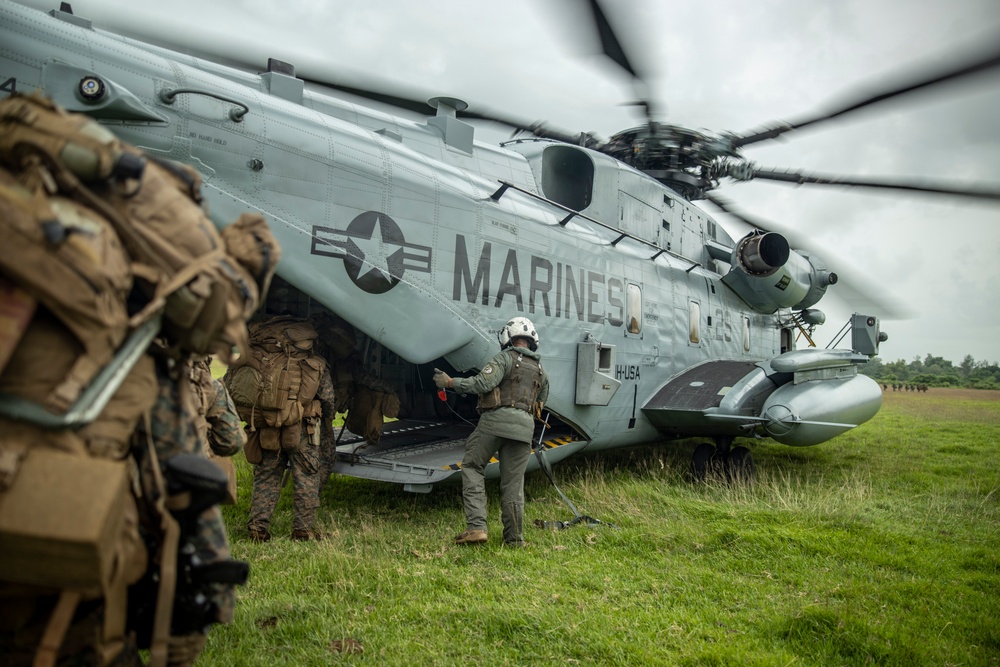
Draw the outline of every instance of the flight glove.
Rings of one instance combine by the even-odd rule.
[[[439,369],[435,368],[434,371],[433,380],[438,389],[452,388],[453,384],[453,380],[450,376]]]

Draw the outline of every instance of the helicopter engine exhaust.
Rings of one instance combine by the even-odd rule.
[[[781,308],[805,309],[817,303],[825,293],[827,286],[837,283],[837,275],[829,270],[818,258],[800,250],[792,250],[784,237],[779,233],[754,231],[739,241],[731,253],[730,262],[731,270],[721,279],[756,311],[770,314]]]
[[[777,233],[769,232],[763,234],[746,236],[738,245],[733,254],[734,258],[739,262],[733,264],[740,266],[749,274],[759,277],[766,277],[772,275],[788,261],[790,252],[789,244],[784,237]]]

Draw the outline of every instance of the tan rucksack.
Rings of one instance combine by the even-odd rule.
[[[134,459],[129,459],[129,441],[137,423],[157,399],[158,382],[144,333],[162,312],[167,353],[180,358],[191,352],[215,352],[227,360],[236,344],[246,349],[245,322],[271,278],[280,251],[260,215],[246,215],[219,234],[202,210],[199,175],[188,167],[153,162],[83,115],[67,113],[41,97],[14,95],[0,102],[0,395],[0,576],[0,586],[35,586],[60,597],[51,621],[57,628],[81,599],[102,598],[105,611],[98,647],[111,657],[124,640],[125,587],[142,575],[148,560],[160,563],[151,663],[165,664],[179,530],[164,505],[166,490],[156,464],[149,488],[159,489],[155,508],[150,495],[136,495]],[[36,588],[19,604],[4,602],[3,621],[37,625]],[[137,528],[137,514],[160,524],[162,549],[148,553]],[[35,660],[54,662],[63,635],[47,632]],[[145,442],[147,460],[158,462],[152,438]],[[110,368],[121,384],[103,384]],[[92,402],[94,388],[114,387]]]
[[[22,183],[39,196],[59,194],[82,203],[111,223],[131,258],[136,282],[148,303],[131,317],[133,327],[162,309],[164,314],[163,332],[172,346],[180,352],[217,355],[230,362],[234,347],[241,351],[246,345],[245,322],[254,311],[280,257],[280,249],[260,214],[245,214],[220,235],[203,208],[200,176],[194,169],[178,163],[152,160],[135,148],[118,140],[105,128],[81,115],[70,114],[40,96],[13,95],[0,103],[0,161],[21,174]]]
[[[3,387],[6,391],[40,403],[56,412],[64,412],[93,378],[98,370],[108,363],[125,338],[129,328],[129,317],[124,302],[133,283],[129,263],[112,228],[92,210],[64,197],[43,197],[20,186],[10,172],[0,168],[0,219],[3,225],[4,239],[0,246],[0,263],[12,294],[22,294],[24,300],[4,299],[11,303],[31,303],[31,315],[39,305],[43,310],[39,317],[28,317],[19,327],[16,313],[6,316],[4,328],[8,333],[17,325],[22,335],[32,321],[32,339],[58,340],[59,334],[49,334],[48,320],[54,320],[67,328],[75,339],[70,349],[36,345],[41,359],[23,358],[19,361],[31,369],[6,375],[16,386]],[[4,336],[2,356],[10,357],[20,339]]]
[[[59,606],[72,612],[80,601],[101,599],[105,611],[101,626],[100,646],[110,654],[124,646],[126,587],[142,576],[148,557],[138,529],[138,513],[125,458],[134,426],[156,399],[156,380],[152,359],[143,355],[126,374],[123,381],[96,417],[75,428],[46,428],[23,419],[0,418],[0,586],[58,592]],[[125,302],[132,283],[129,261],[112,227],[92,210],[66,198],[41,194],[20,186],[15,175],[0,166],[0,273],[4,276],[0,290],[0,392],[8,409],[14,401],[46,409],[54,420],[78,400],[81,393],[110,362],[130,331]],[[24,599],[5,599],[5,623],[23,627],[31,638],[31,618],[44,608],[24,592]],[[55,636],[36,654],[35,660],[58,653],[61,637]]]
[[[322,374],[326,366],[325,360],[311,351],[318,334],[311,324],[298,318],[282,316],[263,322],[250,325],[250,351],[233,365],[227,373],[225,383],[241,416],[250,426],[251,430],[263,429],[260,445],[265,449],[293,449],[298,448],[302,422],[307,422],[310,434],[319,434],[318,420],[322,412],[320,401],[316,399]]]
[[[351,432],[362,435],[369,444],[376,444],[381,438],[385,418],[395,418],[399,415],[400,401],[390,382],[362,373],[355,377],[354,389],[345,421],[345,428]]]

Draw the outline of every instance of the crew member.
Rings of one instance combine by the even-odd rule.
[[[535,415],[539,415],[548,395],[548,380],[537,351],[539,339],[534,326],[526,317],[515,317],[505,324],[500,333],[501,350],[477,375],[467,378],[452,378],[436,368],[433,379],[438,389],[453,388],[457,393],[478,393],[480,419],[475,429],[466,442],[462,464],[463,497],[467,529],[455,537],[455,544],[480,544],[488,541],[487,522],[487,501],[483,471],[494,455],[498,454],[500,470],[501,510],[504,544],[512,546],[523,546],[524,475],[530,454]]]

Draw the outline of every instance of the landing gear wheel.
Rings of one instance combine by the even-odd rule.
[[[740,446],[732,450],[727,461],[727,471],[730,482],[737,484],[746,484],[752,482],[754,477],[754,463],[752,455],[748,448]]]
[[[716,449],[712,444],[704,443],[699,445],[694,451],[692,455],[690,474],[693,482],[706,482],[709,472],[714,466],[714,458],[716,453]]]

